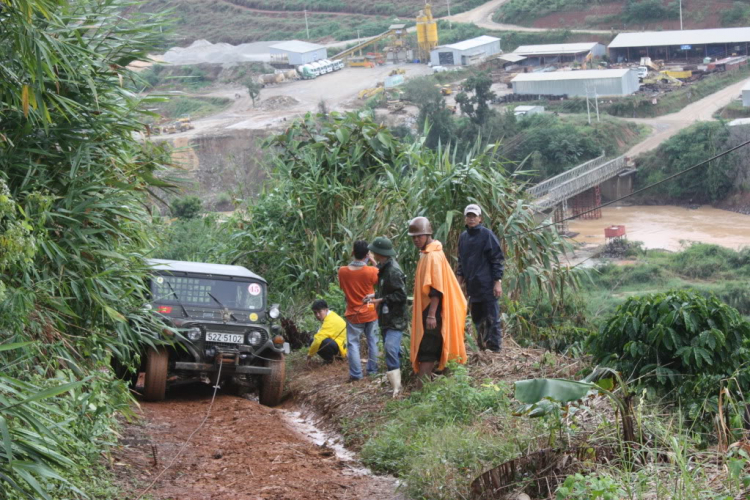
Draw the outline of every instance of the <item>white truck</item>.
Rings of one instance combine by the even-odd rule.
[[[515,107],[514,111],[514,115],[519,118],[522,117],[526,117],[531,116],[537,114],[543,114],[545,110],[543,106],[538,106],[523,105]]]

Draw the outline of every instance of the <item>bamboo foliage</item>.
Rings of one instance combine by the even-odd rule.
[[[508,173],[496,147],[482,149],[478,143],[466,157],[458,157],[452,147],[444,147],[434,151],[424,146],[424,140],[403,145],[366,113],[331,114],[325,119],[308,115],[270,143],[277,154],[271,178],[275,187],[263,193],[249,209],[250,219],[245,229],[234,234],[232,255],[253,269],[257,269],[288,296],[298,293],[313,294],[325,290],[335,278],[338,266],[347,263],[352,241],[384,235],[393,239],[403,268],[409,276],[414,271],[418,254],[407,234],[408,221],[418,215],[428,216],[450,259],[456,262],[458,236],[464,229],[462,209],[469,203],[478,202],[485,212],[485,223],[499,235],[505,247],[508,272],[506,292],[517,298],[533,289],[541,289],[553,297],[564,286],[577,286],[577,274],[560,265],[560,257],[568,247],[555,231],[540,230],[524,194],[525,172]]]
[[[51,492],[66,498],[86,496],[75,486],[86,475],[81,471],[98,458],[101,444],[113,440],[108,424],[126,392],[123,383],[102,374],[91,380],[86,375],[109,365],[112,356],[126,364],[135,359],[141,344],[159,342],[146,331],[160,331],[143,305],[145,300],[143,251],[153,244],[146,196],[153,187],[169,188],[171,184],[157,177],[169,155],[162,148],[141,143],[136,138],[144,128],[137,110],[141,102],[125,85],[134,76],[124,67],[137,58],[143,60],[159,33],[154,19],[122,18],[126,4],[118,0],[83,1],[13,0],[0,3],[0,367],[0,498],[49,498]],[[61,376],[66,382],[55,384],[45,380]],[[12,351],[2,348],[18,344]]]

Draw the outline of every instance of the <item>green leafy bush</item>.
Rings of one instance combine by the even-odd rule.
[[[185,220],[197,218],[200,214],[203,208],[201,199],[198,196],[191,195],[183,197],[177,198],[172,201],[170,207],[173,215],[177,218]]]
[[[476,388],[464,365],[453,364],[451,376],[439,378],[419,392],[415,392],[407,399],[396,401],[389,405],[387,422],[366,442],[361,452],[364,462],[375,471],[394,474],[403,479],[410,498],[448,499],[461,498],[468,492],[471,481],[486,468],[511,458],[517,451],[516,445],[523,447],[521,436],[517,435],[515,440],[501,440],[482,430],[481,421],[509,413],[511,401],[505,396],[510,390],[504,385],[486,384]]]
[[[567,477],[562,485],[557,488],[555,495],[556,500],[618,500],[626,496],[626,493],[614,479],[608,476],[574,474]]]
[[[690,418],[697,418],[707,399],[715,408],[715,399],[722,379],[734,376],[743,390],[750,389],[750,374],[745,363],[749,354],[750,324],[734,309],[712,296],[706,297],[692,291],[672,291],[665,293],[652,294],[628,299],[588,342],[595,361],[614,368],[632,379],[636,385],[647,388],[652,395],[659,395],[686,405]]]

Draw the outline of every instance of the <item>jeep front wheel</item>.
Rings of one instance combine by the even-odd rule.
[[[260,387],[259,402],[266,406],[275,406],[281,403],[285,379],[285,360],[283,354],[272,354],[266,362],[266,366],[271,369],[271,373],[267,375],[262,376],[262,381]]]
[[[149,349],[147,355],[145,371],[144,392],[144,399],[147,401],[160,401],[164,399],[165,395],[168,364],[168,352],[163,346],[155,349]]]

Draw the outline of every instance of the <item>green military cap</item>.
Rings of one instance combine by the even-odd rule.
[[[391,240],[385,237],[377,237],[372,243],[368,245],[368,249],[372,252],[379,255],[386,256],[395,256],[396,254],[392,244]]]

